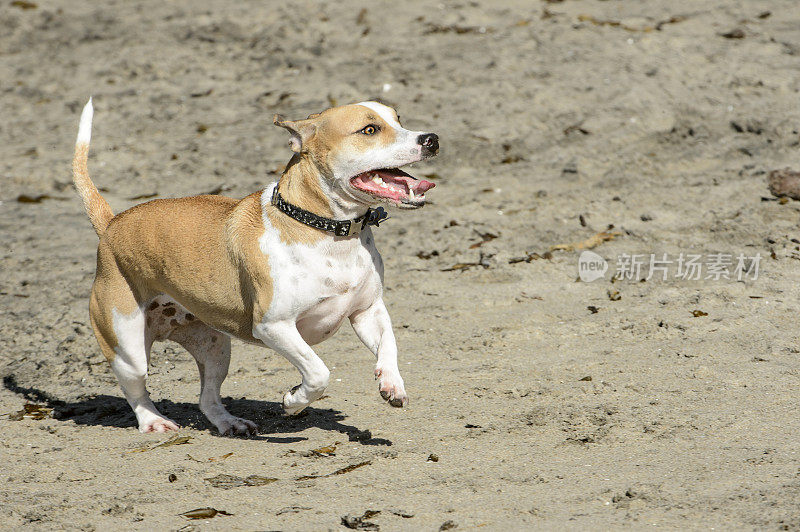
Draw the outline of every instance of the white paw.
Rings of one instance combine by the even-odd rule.
[[[215,424],[220,434],[226,436],[238,435],[251,436],[255,436],[258,432],[258,428],[256,424],[249,420],[232,416],[231,416],[220,421],[216,421]]]
[[[399,374],[381,369],[376,367],[375,374],[375,378],[379,380],[379,390],[382,397],[385,400],[393,407],[402,407],[408,405],[408,397],[405,391],[403,381]]]
[[[163,433],[171,431],[177,431],[180,427],[174,422],[166,418],[155,418],[139,425],[139,431],[142,433]]]
[[[282,405],[285,415],[295,415],[299,413],[313,402],[321,398],[324,394],[325,388],[321,387],[310,392],[306,392],[302,385],[297,385],[284,395],[282,401]]]
[[[285,394],[282,400],[282,405],[285,415],[289,416],[298,414],[311,403],[299,397],[299,390],[300,386],[298,385],[293,388]]]

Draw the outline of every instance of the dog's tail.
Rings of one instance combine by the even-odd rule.
[[[89,176],[87,165],[93,112],[91,97],[82,111],[72,167],[74,184],[83,201],[88,216],[98,236],[104,232],[109,222],[114,216],[109,204],[101,195]]]

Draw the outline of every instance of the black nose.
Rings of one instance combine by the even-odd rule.
[[[437,153],[439,148],[438,135],[431,133],[426,133],[428,134],[423,134],[418,137],[417,142],[422,146],[424,155],[432,155]]]

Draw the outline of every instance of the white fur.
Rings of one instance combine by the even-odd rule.
[[[423,160],[422,146],[418,142],[418,138],[425,132],[406,130],[396,121],[389,108],[376,102],[363,102],[359,104],[374,111],[395,130],[395,141],[390,145],[363,151],[344,151],[331,158],[330,165],[337,182],[346,183],[351,178],[359,174],[378,168],[397,168]],[[373,201],[368,195],[355,190],[347,184],[342,184],[340,188],[349,195],[364,201]]]
[[[371,307],[381,299],[383,263],[374,245],[371,231],[367,228],[358,238],[342,239],[324,239],[312,245],[298,244],[288,245],[281,243],[279,233],[264,213],[263,218],[265,230],[259,240],[260,250],[269,256],[274,298],[260,323],[254,325],[253,335],[285,357],[297,367],[303,378],[302,386],[284,396],[284,407],[287,413],[297,413],[322,394],[329,381],[329,370],[310,347],[332,336],[345,320]],[[271,184],[262,193],[262,208],[265,213],[275,184]],[[396,365],[396,346],[393,350]]]
[[[358,336],[377,358],[375,377],[380,380],[379,389],[384,397],[391,401],[398,401],[402,404],[407,401],[403,380],[400,375],[397,363],[397,348],[390,317],[381,298],[377,298],[370,307],[350,316],[351,323]]]
[[[197,320],[187,321],[188,311],[169,296],[162,294],[146,304],[155,303],[155,309],[144,311],[142,306],[127,316],[112,308],[112,323],[117,342],[116,355],[111,364],[126,397],[135,414],[141,432],[163,432],[180,428],[176,423],[160,414],[150,398],[146,388],[146,380],[150,351],[153,341],[169,339],[180,343],[196,360],[201,373],[200,409],[222,434],[251,434],[256,432],[256,426],[253,422],[233,416],[225,408],[220,399],[220,387],[228,372],[231,346],[230,338]],[[175,312],[167,316],[163,311],[169,305]],[[146,325],[148,318],[150,325]]]
[[[402,130],[403,128],[396,119],[392,109],[384,105],[374,101],[365,101],[357,104],[357,105],[361,105],[370,109],[377,113],[385,122],[395,129]]]
[[[141,307],[128,315],[122,314],[115,307],[112,311],[112,325],[118,344],[115,348],[116,355],[111,364],[112,369],[117,377],[125,396],[136,416],[140,432],[164,432],[178,429],[177,424],[160,414],[150,398],[145,386],[149,357],[149,346],[145,346],[145,315]]]
[[[81,115],[76,143],[79,144],[89,144],[91,139],[91,133],[93,114],[92,98],[91,97],[84,107]]]
[[[346,179],[329,181],[326,179],[319,179],[319,185],[330,202],[328,202],[332,212],[332,218],[339,220],[348,219],[355,219],[365,214],[368,207],[363,202],[352,197],[351,188]]]

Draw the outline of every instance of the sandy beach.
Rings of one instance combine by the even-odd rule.
[[[793,0],[624,1],[576,0],[398,2],[110,1],[35,0],[0,4],[0,517],[0,530],[347,530],[696,529],[800,529],[799,416],[800,201],[774,198],[766,184],[770,170],[800,167],[800,10]],[[286,133],[272,124],[273,113],[299,119],[331,106],[378,98],[397,109],[405,126],[439,134],[442,153],[411,171],[437,184],[425,209],[395,212],[374,234],[386,265],[385,299],[394,323],[410,405],[398,410],[381,401],[373,375],[374,359],[348,326],[315,349],[333,373],[325,397],[296,419],[281,416],[280,397],[300,380],[295,368],[272,351],[234,340],[231,370],[221,392],[230,412],[257,422],[260,435],[250,439],[221,437],[196,407],[200,383],[194,359],[175,343],[155,345],[148,386],[160,410],[183,426],[178,434],[142,434],[92,333],[87,310],[98,241],[71,184],[70,165],[80,109],[91,94],[96,108],[89,171],[116,213],[148,199],[211,193],[241,198],[276,180],[290,156]],[[590,283],[579,279],[579,256],[583,257],[608,270]],[[180,514],[202,508],[210,510],[193,519]]]

